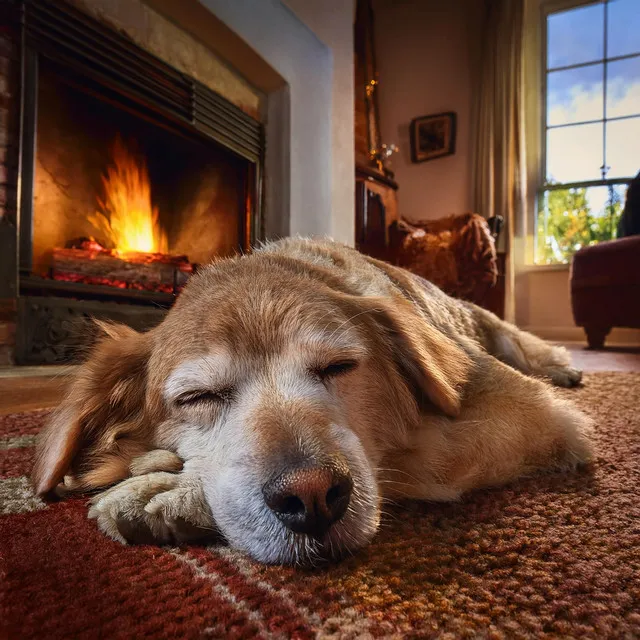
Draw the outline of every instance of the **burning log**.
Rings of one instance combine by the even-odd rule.
[[[193,266],[185,256],[174,256],[157,253],[131,252],[120,254],[94,245],[89,248],[54,248],[52,260],[52,278],[57,280],[105,285],[142,290],[173,292],[179,291],[183,287],[193,270]]]
[[[112,149],[113,162],[103,176],[104,196],[98,199],[99,210],[87,217],[101,237],[106,239],[115,250],[107,249],[90,236],[73,240],[64,248],[54,248],[52,258],[51,277],[56,280],[89,284],[108,285],[113,287],[174,293],[181,290],[194,268],[185,256],[167,255],[168,247],[167,236],[159,221],[159,212],[152,202],[149,175],[145,159],[131,149],[117,136]]]

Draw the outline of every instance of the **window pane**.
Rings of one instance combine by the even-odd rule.
[[[608,4],[608,48],[607,57],[612,57],[640,52],[640,2],[636,0],[610,0]]]
[[[630,178],[636,175],[640,169],[640,117],[607,122],[606,142],[607,148],[607,164],[610,168],[607,177],[612,178],[624,177]]]
[[[640,56],[638,57],[607,63],[607,118],[632,115],[640,115]],[[640,7],[640,0],[638,1]]]
[[[604,118],[603,72],[605,67],[601,64],[548,73],[547,94],[547,125],[560,125],[575,122],[582,122]]]
[[[552,69],[558,67],[596,61],[604,58],[604,4],[597,4],[552,14],[547,17],[547,36],[548,40],[547,57],[547,68]]]
[[[603,163],[603,123],[585,124],[547,130],[547,165],[546,176],[548,182],[557,183],[563,183],[596,180],[601,179],[601,167]]]
[[[538,215],[536,241],[536,264],[562,263],[568,263],[575,252],[583,247],[614,238],[619,218],[623,208],[625,185],[618,185],[614,187],[595,187],[571,189],[550,190],[543,193]]]

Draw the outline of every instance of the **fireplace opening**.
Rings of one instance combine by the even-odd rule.
[[[40,66],[33,200],[32,258],[31,274],[47,279],[127,289],[177,293],[195,267],[216,258],[229,256],[244,248],[247,162],[214,143],[150,121],[88,93],[60,76],[45,64]]]

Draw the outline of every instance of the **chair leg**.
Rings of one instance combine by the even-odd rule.
[[[602,349],[604,346],[606,337],[610,331],[612,327],[606,327],[590,325],[584,327],[587,338],[588,345],[590,349]]]

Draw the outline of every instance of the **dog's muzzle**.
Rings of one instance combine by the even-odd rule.
[[[282,523],[293,532],[306,534],[319,539],[323,538],[333,524],[343,517],[349,505],[353,488],[353,482],[347,464],[340,460],[334,460],[324,464],[306,464],[291,467],[265,484],[262,490],[266,504]]]

